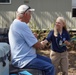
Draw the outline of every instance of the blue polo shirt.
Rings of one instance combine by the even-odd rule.
[[[54,30],[51,30],[46,39],[48,42],[51,42],[51,48],[53,51],[61,53],[67,50],[67,49],[66,45],[63,44],[65,40],[70,41],[70,37],[69,33],[65,30],[64,29],[61,35],[59,33],[57,37],[54,36]],[[59,44],[61,41],[62,45]]]
[[[15,19],[11,25],[10,27],[9,34],[9,41],[11,49],[11,56],[12,64],[20,68],[22,68],[35,58],[36,58],[36,51],[34,47],[33,46],[34,44],[38,42],[38,41],[33,34],[29,27],[25,22],[21,22],[20,20]]]

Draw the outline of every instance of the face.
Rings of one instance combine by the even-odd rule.
[[[26,14],[25,12],[25,18],[27,23],[30,21],[31,17],[31,12],[29,11],[28,10]]]
[[[63,26],[63,22],[59,19],[57,19],[55,25],[57,30],[62,30]]]

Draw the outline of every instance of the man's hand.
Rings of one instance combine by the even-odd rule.
[[[37,49],[43,49],[44,48],[43,44],[40,43],[42,42],[38,42],[32,46]]]

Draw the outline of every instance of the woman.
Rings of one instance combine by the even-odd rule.
[[[68,58],[67,47],[65,47],[70,45],[70,41],[69,43],[70,39],[70,37],[66,27],[66,23],[63,17],[58,17],[56,20],[56,21],[55,25],[54,30],[51,30],[47,37],[44,41],[40,42],[44,45],[45,45],[49,42],[51,42],[51,49],[52,49],[50,54],[50,58],[51,58],[54,65],[55,66],[56,74],[57,75],[58,71],[58,66],[60,66],[61,67],[62,75],[68,75]]]

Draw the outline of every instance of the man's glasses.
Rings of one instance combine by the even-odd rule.
[[[32,8],[30,7],[29,7],[22,13],[20,14],[22,14],[26,12],[30,9]]]

